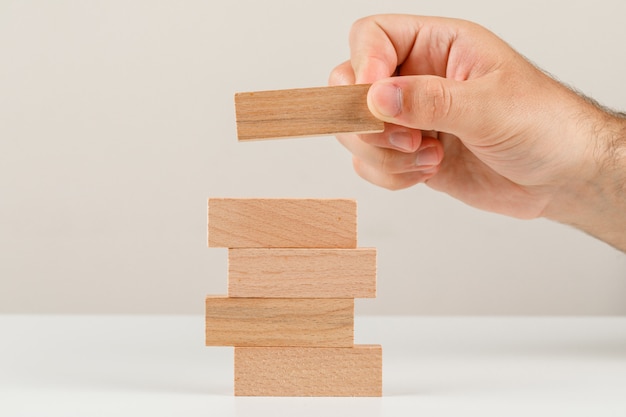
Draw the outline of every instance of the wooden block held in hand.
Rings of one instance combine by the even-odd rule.
[[[382,350],[380,345],[356,345],[351,348],[243,347],[235,347],[235,396],[366,396],[377,397],[382,396]]]
[[[367,106],[367,95],[370,85],[356,85],[266,91],[241,93],[235,95],[236,116],[238,139],[242,141],[247,140],[289,137],[333,135],[340,133],[362,133],[383,132],[384,123],[372,115]]]
[[[376,248],[342,249],[285,249],[279,248],[271,249],[253,248],[251,249],[229,249],[228,254],[228,296],[233,297],[307,298],[374,298],[376,294]]]
[[[206,346],[308,346],[331,347],[349,347],[353,345],[354,337],[354,299],[282,299],[260,298],[235,298],[208,296],[206,300]]]
[[[357,232],[357,224],[356,201],[346,199],[253,199],[209,198],[208,203],[208,247],[245,248],[261,247],[266,248],[278,247],[289,248],[356,248]]]

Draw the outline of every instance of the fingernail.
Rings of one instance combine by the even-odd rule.
[[[398,132],[394,132],[389,135],[389,141],[391,145],[400,150],[407,152],[413,152],[413,141],[411,133],[407,132],[400,131]]]
[[[386,117],[395,117],[401,112],[402,106],[402,90],[391,82],[380,82],[375,84],[370,88],[371,102],[377,112]]]
[[[439,153],[436,148],[432,146],[421,150],[416,154],[415,165],[418,167],[428,167],[436,165],[440,163]]]

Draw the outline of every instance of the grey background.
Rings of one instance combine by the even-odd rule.
[[[352,171],[349,154],[331,137],[239,144],[236,140],[233,99],[234,92],[326,85],[329,70],[348,57],[347,35],[352,22],[361,16],[384,12],[442,15],[470,19],[487,26],[544,69],[608,106],[626,109],[625,73],[626,3],[619,1],[450,1],[353,0],[186,2],[141,0],[87,1],[0,1],[0,313],[202,313],[204,296],[226,292],[226,250],[206,248],[206,197],[339,197],[359,200],[359,245],[379,248],[379,298],[357,301],[358,314],[626,314],[626,256],[578,231],[543,220],[521,221],[478,211],[423,186],[393,193],[362,182]]]

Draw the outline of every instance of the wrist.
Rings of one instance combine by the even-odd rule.
[[[579,131],[582,140],[588,143],[587,149],[576,171],[570,173],[556,189],[551,202],[544,213],[545,217],[576,227],[626,252],[626,116],[600,109],[594,106],[595,116],[587,121],[587,128]]]

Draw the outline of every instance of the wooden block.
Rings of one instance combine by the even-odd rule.
[[[356,248],[357,226],[356,201],[344,199],[244,199],[210,198],[208,202],[208,247],[245,248],[261,247],[268,248],[274,247],[295,248]]]
[[[378,397],[382,396],[382,349],[380,345],[357,345],[352,348],[306,348],[236,347],[234,364],[235,370],[235,396],[367,396]]]
[[[235,95],[236,118],[238,138],[241,141],[274,138],[331,135],[350,132],[357,133],[383,132],[384,123],[372,115],[367,106],[367,95],[370,85],[355,85],[239,93]]]
[[[303,299],[235,298],[208,296],[206,300],[206,346],[308,346],[331,347],[349,347],[353,346],[354,320],[354,299]]]
[[[376,294],[376,248],[342,249],[254,249],[229,249],[228,254],[228,296],[235,297],[306,298],[374,298]]]

